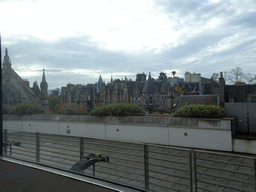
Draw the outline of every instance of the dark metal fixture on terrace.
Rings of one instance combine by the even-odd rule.
[[[82,172],[86,169],[90,167],[92,165],[96,165],[94,164],[101,161],[102,162],[109,162],[109,157],[104,155],[100,153],[92,153],[84,157],[84,159],[82,159],[74,164],[71,168],[70,170],[76,172]]]

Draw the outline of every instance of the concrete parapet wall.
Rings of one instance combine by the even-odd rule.
[[[219,119],[205,119],[185,118],[162,116],[137,116],[115,117],[80,116],[52,115],[27,115],[25,116],[3,115],[3,123],[4,129],[23,131],[36,132],[83,137],[125,141],[149,143],[186,147],[209,149],[225,151],[232,151],[231,120]]]
[[[120,117],[112,116],[106,116],[98,117],[100,116],[80,115],[59,115],[39,114],[36,115],[26,115],[22,116],[18,115],[3,115],[3,121],[37,121],[44,122],[42,121],[63,122],[71,122],[90,123],[115,124],[135,125],[138,126],[142,125],[143,126],[148,125],[146,126],[163,127],[187,127],[187,126],[196,128],[215,129],[219,129],[230,130],[231,119],[226,120],[220,119],[211,119],[189,118],[176,117],[164,116],[124,116]]]

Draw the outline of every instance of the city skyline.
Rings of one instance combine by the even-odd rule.
[[[80,84],[95,83],[101,75],[105,82],[110,81],[111,73],[114,79],[130,78],[134,80],[137,73],[144,73],[148,76],[149,71],[153,78],[157,78],[160,72],[165,72],[167,76],[172,76],[172,71],[176,71],[176,75],[183,78],[186,71],[193,73],[201,73],[202,77],[210,78],[213,73],[227,72],[236,67],[241,67],[244,73],[255,74],[256,46],[256,25],[255,21],[256,5],[255,1],[246,1],[241,5],[240,1],[233,0],[224,2],[216,0],[208,1],[161,1],[108,1],[87,2],[79,1],[46,1],[36,0],[27,1],[5,0],[0,3],[2,10],[0,14],[2,45],[2,57],[4,53],[4,49],[8,48],[13,68],[21,77],[30,81],[30,86],[35,81],[40,82],[43,69],[45,69],[47,82],[50,90],[64,86],[69,83],[74,84]],[[10,10],[14,14],[9,14]]]

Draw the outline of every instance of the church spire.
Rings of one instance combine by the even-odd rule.
[[[43,68],[43,73],[42,82],[46,82],[45,74],[45,70]]]
[[[45,75],[45,71],[43,68],[43,72],[42,81],[40,85],[41,91],[41,100],[43,108],[47,111],[49,110],[49,98],[47,96],[48,89],[48,85],[46,81]]]
[[[7,47],[5,50],[5,54],[3,64],[3,68],[11,68],[10,56],[9,58],[8,53]]]
[[[40,85],[41,89],[41,96],[42,98],[47,97],[48,84],[47,84],[45,76],[45,71],[43,68],[43,72],[42,81]]]

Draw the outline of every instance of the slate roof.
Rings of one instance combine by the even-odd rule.
[[[145,93],[156,93],[157,91],[154,83],[152,79],[151,80],[151,76],[149,73],[148,81],[146,81],[146,83],[144,87],[142,92]]]
[[[41,94],[41,92],[38,85],[36,81],[33,83],[32,91],[33,90],[39,97]]]
[[[217,95],[183,95],[174,99],[174,105],[173,110],[178,110],[180,107],[185,106],[191,104],[210,104],[217,105],[218,103]]]
[[[201,77],[201,84],[212,84],[212,86],[217,87],[219,86],[217,82],[212,79],[208,79],[208,78]]]
[[[256,84],[246,84],[244,85],[225,85],[225,102],[229,102],[230,99],[233,99],[235,103],[236,102],[247,102],[248,95],[251,94],[256,94]]]

